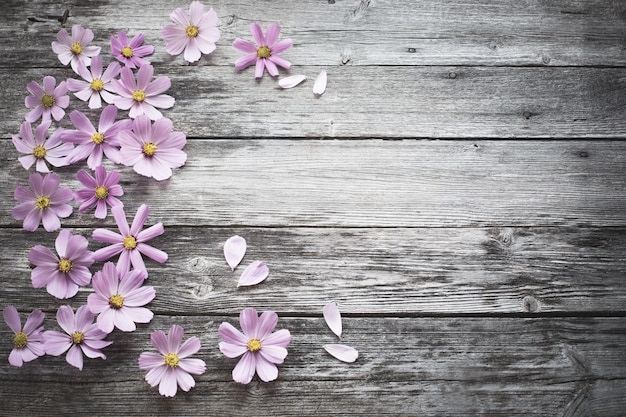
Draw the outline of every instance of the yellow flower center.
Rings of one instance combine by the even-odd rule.
[[[122,48],[121,52],[124,57],[129,58],[133,57],[134,53],[133,49],[131,47],[127,46],[123,48]]]
[[[132,94],[133,99],[138,102],[143,102],[145,99],[145,95],[146,97],[145,91],[141,90],[135,90]]]
[[[107,198],[108,194],[108,188],[104,186],[97,186],[95,190],[95,195],[98,199],[102,200]]]
[[[83,333],[79,331],[75,331],[72,335],[71,337],[74,344],[80,344],[84,341],[84,337],[85,338]]]
[[[83,46],[78,42],[76,42],[72,44],[70,48],[71,51],[74,55],[78,55],[82,53],[83,51]]]
[[[137,244],[135,237],[129,235],[124,238],[123,243],[124,248],[128,250],[132,250],[136,248]]]
[[[49,207],[50,205],[50,200],[48,197],[44,196],[39,196],[35,201],[35,206],[40,209],[43,210]]]
[[[46,148],[41,145],[37,145],[33,150],[33,154],[36,158],[41,159],[45,157],[47,153]]]
[[[28,337],[24,332],[20,331],[20,332],[16,333],[13,342],[15,347],[20,349],[26,347],[28,341]]]
[[[149,157],[153,156],[156,152],[158,148],[154,143],[150,142],[149,142],[143,145],[143,154]]]
[[[198,36],[199,32],[199,31],[198,27],[191,25],[190,25],[186,27],[186,35],[190,38],[194,38]]]
[[[55,101],[54,97],[50,94],[46,94],[48,93],[44,94],[43,95],[41,99],[41,103],[44,107],[49,108],[55,105]]]
[[[271,56],[271,51],[269,47],[265,46],[262,46],[257,49],[257,56],[261,58],[267,58]]]
[[[124,304],[124,297],[118,294],[115,294],[109,298],[109,305],[114,309],[120,309]]]
[[[250,352],[255,352],[260,350],[261,348],[261,342],[257,339],[252,339],[248,342],[247,347]]]
[[[179,363],[179,358],[176,354],[172,353],[169,353],[164,357],[164,361],[166,365],[173,368],[173,367],[177,367]]]
[[[103,134],[99,132],[95,132],[91,137],[92,142],[98,145],[102,143],[103,143],[105,138]]]
[[[69,260],[64,258],[60,259],[58,266],[59,270],[60,271],[66,273],[70,271],[72,267],[72,262]]]
[[[104,88],[104,84],[102,80],[100,79],[94,79],[90,84],[91,89],[94,91],[98,92],[103,90]]]

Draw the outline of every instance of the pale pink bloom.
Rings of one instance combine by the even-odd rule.
[[[172,55],[177,55],[184,51],[184,59],[189,62],[194,62],[199,60],[202,54],[208,54],[214,51],[216,47],[215,43],[220,39],[220,33],[216,26],[218,18],[216,12],[211,8],[205,13],[203,4],[198,1],[193,1],[190,6],[188,15],[182,8],[177,8],[170,14],[170,18],[174,23],[165,26],[161,31],[162,36],[167,43],[165,48],[168,53]]]
[[[231,268],[233,270],[237,267],[242,260],[245,254],[247,245],[246,246],[246,241],[243,237],[235,235],[231,237],[225,242],[223,251],[226,260],[228,264]]]
[[[154,52],[154,46],[150,45],[143,45],[144,41],[144,35],[140,33],[135,36],[129,41],[126,31],[119,31],[117,39],[115,36],[111,36],[110,41],[112,55],[127,67],[134,69],[150,63],[143,57],[150,55]]]
[[[43,79],[43,88],[35,81],[31,81],[27,86],[27,90],[32,95],[25,97],[25,106],[32,109],[25,116],[26,121],[33,123],[40,118],[45,122],[53,119],[57,121],[61,120],[65,114],[64,109],[68,107],[69,103],[69,96],[65,94],[67,91],[67,86],[65,81],[61,81],[57,87],[55,78],[51,76],[45,76]]]
[[[83,354],[89,358],[99,358],[106,359],[106,357],[100,350],[112,344],[112,342],[103,340],[108,334],[99,329],[96,323],[93,323],[94,315],[89,309],[87,305],[83,305],[77,309],[76,314],[69,305],[64,305],[58,308],[56,317],[59,325],[65,333],[49,330],[43,334],[44,347],[47,355],[58,356],[66,352],[66,362],[82,371],[83,365]]]
[[[250,286],[258,284],[265,280],[269,274],[269,269],[265,262],[259,261],[253,261],[242,273],[239,279],[237,287],[244,286]]]
[[[106,262],[101,271],[95,273],[92,280],[92,285],[95,292],[89,295],[87,303],[92,313],[98,314],[97,323],[100,329],[108,333],[112,332],[115,327],[125,332],[136,331],[136,323],[149,323],[153,317],[153,313],[144,306],[154,299],[156,292],[152,286],[143,286],[145,277],[140,270],[129,271],[121,274],[112,262]]]
[[[129,110],[129,117],[134,118],[145,113],[151,120],[156,120],[163,117],[161,113],[157,108],[165,109],[170,108],[174,105],[175,99],[168,95],[162,94],[170,88],[171,84],[169,77],[163,76],[151,81],[154,71],[153,67],[149,64],[145,64],[139,68],[136,80],[132,70],[128,67],[122,67],[120,78],[112,81],[114,91],[120,96],[114,100],[114,104],[120,109],[125,110]]]
[[[336,303],[327,303],[323,308],[323,315],[327,325],[331,330],[337,337],[341,337],[342,329],[342,322],[341,315]]]
[[[84,79],[80,80],[71,78],[67,80],[67,86],[69,91],[73,92],[76,97],[83,101],[88,101],[88,107],[92,109],[101,108],[103,99],[107,103],[112,104],[116,96],[113,92],[112,80],[119,75],[121,67],[116,61],[109,64],[104,72],[102,71],[103,67],[102,57],[99,55],[93,58],[89,69],[82,60],[78,62],[77,74]]]
[[[95,217],[101,219],[106,218],[108,211],[106,207],[123,206],[122,201],[116,198],[123,195],[122,187],[119,184],[120,176],[118,172],[112,170],[108,175],[104,166],[98,166],[95,170],[95,178],[85,170],[78,171],[77,178],[85,187],[74,192],[74,198],[76,202],[82,203],[79,208],[79,212],[82,213],[95,206]]]
[[[44,315],[41,310],[37,309],[33,310],[27,318],[24,326],[22,330],[20,317],[17,309],[13,306],[9,306],[3,309],[4,320],[14,334],[13,342],[14,347],[9,355],[8,361],[12,366],[21,367],[24,362],[29,362],[45,354],[42,338]]]
[[[51,125],[51,121],[42,122],[35,130],[34,136],[31,125],[28,121],[22,123],[19,136],[12,134],[12,141],[18,152],[22,153],[27,155],[17,158],[25,169],[29,169],[34,163],[38,172],[46,173],[50,172],[46,162],[55,167],[67,165],[67,155],[74,149],[73,145],[62,141],[63,128],[57,128],[48,138],[48,130]]]
[[[164,233],[163,223],[159,223],[142,230],[149,213],[149,207],[143,203],[139,208],[129,229],[123,205],[112,207],[111,211],[117,223],[120,233],[116,233],[106,229],[95,229],[92,234],[93,239],[112,244],[95,251],[94,255],[95,261],[104,261],[120,253],[117,268],[120,273],[124,273],[130,270],[131,264],[133,268],[142,271],[147,278],[148,273],[143,260],[142,254],[160,263],[165,263],[168,257],[167,253],[146,244],[146,242]]]
[[[68,165],[82,160],[87,159],[87,164],[92,171],[98,166],[102,165],[104,155],[113,162],[119,163],[119,142],[117,138],[118,133],[132,128],[132,120],[128,119],[116,121],[116,118],[118,110],[114,105],[108,105],[101,112],[97,130],[91,122],[82,112],[75,110],[70,113],[70,118],[77,130],[67,130],[63,133],[62,140],[78,145],[74,149],[68,156]]]
[[[132,166],[137,173],[160,181],[171,177],[173,168],[177,168],[185,164],[187,155],[182,149],[187,142],[184,133],[172,130],[173,126],[172,121],[167,118],[161,118],[152,124],[148,116],[140,115],[134,119],[132,130],[121,131],[118,138],[121,147],[120,152],[120,162],[128,166]]]
[[[271,76],[279,76],[277,65],[288,70],[292,64],[278,55],[292,46],[292,41],[287,39],[277,42],[281,29],[279,25],[275,24],[268,25],[266,34],[264,36],[261,26],[256,21],[250,25],[254,43],[249,41],[237,38],[233,44],[234,48],[247,54],[235,60],[235,66],[237,70],[242,70],[255,63],[256,63],[255,74],[255,78],[262,78],[265,68]]]
[[[323,345],[324,349],[331,355],[337,359],[341,361],[350,363],[356,361],[358,357],[358,351],[355,349],[349,346],[341,344],[327,344]]]
[[[185,393],[195,386],[195,381],[191,375],[202,375],[206,369],[205,361],[189,357],[200,350],[201,346],[200,340],[196,337],[192,337],[183,342],[184,329],[178,325],[173,325],[169,330],[168,335],[159,330],[152,333],[151,338],[152,343],[159,353],[149,352],[142,352],[137,363],[140,369],[149,371],[144,378],[152,387],[159,385],[159,393],[164,396],[173,397],[177,392],[179,386]]]
[[[227,322],[223,322],[219,327],[218,331],[223,341],[219,343],[220,351],[229,358],[233,358],[243,355],[231,373],[235,382],[245,384],[249,383],[256,372],[261,379],[266,382],[275,380],[278,376],[278,370],[275,364],[282,364],[288,352],[286,348],[290,342],[291,336],[288,330],[282,329],[272,333],[278,321],[278,315],[272,311],[267,311],[258,316],[255,308],[246,308],[240,314],[240,323],[243,333]]]
[[[57,40],[52,42],[52,49],[58,56],[58,58],[63,65],[70,64],[73,70],[77,72],[79,61],[83,62],[86,66],[90,66],[92,57],[97,56],[100,52],[100,47],[90,45],[94,37],[93,32],[89,29],[84,28],[79,25],[73,25],[71,31],[71,37],[68,33],[66,29],[62,29],[56,34]]]
[[[51,232],[57,230],[61,225],[59,218],[65,218],[70,216],[73,210],[72,206],[66,203],[72,200],[72,190],[68,188],[59,188],[60,181],[60,177],[53,173],[49,173],[42,177],[39,173],[32,173],[29,178],[30,189],[24,186],[17,186],[14,192],[14,198],[20,203],[12,209],[12,217],[17,220],[24,220],[23,225],[24,229],[28,231],[35,231],[41,222],[46,231]]]
[[[70,298],[76,295],[80,286],[86,286],[90,283],[92,275],[89,268],[94,262],[93,252],[87,250],[88,242],[86,238],[80,235],[73,235],[69,229],[62,229],[55,241],[55,248],[58,256],[53,253],[51,249],[42,245],[37,245],[31,248],[28,255],[29,262],[36,266],[31,272],[32,287],[39,288],[46,287],[48,293],[60,299]]]

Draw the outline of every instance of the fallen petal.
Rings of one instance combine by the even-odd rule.
[[[358,357],[358,351],[352,347],[340,344],[328,344],[323,346],[326,351],[331,355],[341,361],[350,363],[356,361]]]
[[[342,324],[341,315],[337,306],[335,303],[327,303],[323,308],[323,315],[326,322],[331,331],[341,338],[342,328]]]
[[[255,285],[265,280],[269,274],[269,268],[264,262],[260,261],[254,261],[244,270],[239,279],[238,286],[248,286]]]
[[[327,83],[327,74],[325,70],[322,70],[316,79],[313,88],[313,93],[317,96],[321,96],[325,91]]]
[[[237,236],[233,236],[226,241],[224,245],[224,254],[226,261],[233,271],[237,267],[243,258],[247,248],[246,241],[243,237]]]
[[[302,82],[306,80],[307,77],[304,75],[294,75],[287,77],[283,78],[278,81],[279,86],[285,89],[291,88],[296,86]]]

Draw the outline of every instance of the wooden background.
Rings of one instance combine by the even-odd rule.
[[[60,80],[74,75],[59,63],[50,46],[60,28],[78,24],[91,29],[108,62],[108,38],[120,30],[144,34],[157,51],[150,59],[157,75],[169,75],[176,106],[164,112],[187,137],[188,163],[165,182],[156,182],[119,166],[129,214],[144,202],[152,208],[147,224],[164,222],[166,232],[153,243],[171,255],[165,266],[148,260],[149,281],[157,290],[154,321],[129,334],[112,333],[106,361],[88,359],[82,372],[68,365],[62,357],[44,357],[17,369],[7,364],[13,333],[0,324],[0,415],[323,416],[626,416],[626,145],[626,39],[626,3],[621,0],[469,0],[448,1],[380,0],[315,0],[299,1],[241,0],[205,2],[219,13],[221,37],[216,51],[192,66],[166,54],[160,32],[173,8],[189,6],[173,0],[138,1],[4,0],[0,20],[0,193],[0,306],[15,305],[23,316],[36,307],[46,311],[46,328],[55,328],[55,309],[66,303],[31,287],[27,251],[35,244],[52,246],[57,233],[27,232],[11,216],[14,186],[28,182],[10,139],[23,121],[26,84],[52,74]],[[230,373],[236,362],[219,353],[217,328],[223,320],[236,324],[239,311],[248,306],[280,313],[279,326],[293,333],[288,356],[275,383],[234,384]],[[150,350],[149,333],[178,323],[201,340],[207,371],[190,392],[164,399],[144,382],[136,361],[141,351]],[[294,63],[288,74],[306,74],[310,79],[297,88],[282,91],[270,76],[255,82],[252,68],[238,73],[232,64],[240,54],[230,46],[236,37],[250,38],[248,26],[254,21],[280,24],[295,46],[282,55]],[[360,350],[355,364],[344,364],[327,355],[321,345],[337,341],[322,319],[321,308],[329,301],[337,302],[344,316],[343,342]],[[223,241],[236,233],[247,238],[249,249],[241,267],[232,274],[222,256]],[[242,268],[254,259],[265,260],[272,271],[267,281],[253,288],[235,288]],[[114,221],[76,212],[62,225],[88,237],[97,226],[115,229]],[[328,71],[328,91],[317,100],[310,89],[321,68]],[[76,189],[75,166],[58,169],[63,185]],[[68,302],[75,307],[85,303],[89,287]],[[85,110],[87,105],[73,98],[70,108]],[[103,245],[91,240],[92,251]]]

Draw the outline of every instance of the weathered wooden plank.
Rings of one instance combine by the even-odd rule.
[[[0,407],[8,415],[66,415],[75,413],[118,415],[281,415],[286,416],[319,415],[457,416],[476,415],[522,416],[586,415],[621,416],[625,406],[626,370],[624,360],[625,318],[518,319],[448,318],[384,318],[345,318],[342,341],[357,348],[361,355],[355,364],[343,364],[326,355],[321,346],[336,340],[319,316],[310,318],[281,317],[278,327],[291,330],[292,340],[287,359],[280,367],[279,380],[268,384],[255,381],[243,387],[230,380],[230,371],[237,361],[224,358],[218,350],[217,326],[224,320],[236,324],[236,318],[217,316],[155,317],[152,323],[131,334],[113,333],[114,344],[105,350],[108,360],[87,360],[83,373],[69,367],[62,358],[45,357],[18,369],[4,365],[0,367],[0,384],[3,388]],[[196,379],[196,387],[171,399],[162,398],[143,381],[144,372],[135,365],[140,352],[150,349],[149,332],[167,328],[174,323],[185,325],[187,336],[197,335],[204,345],[197,356],[207,362],[207,372]],[[3,361],[9,348],[10,333],[1,326]],[[48,328],[56,327],[48,318]]]
[[[144,202],[152,207],[151,221],[163,221],[166,225],[255,226],[443,227],[490,226],[559,226],[563,225],[624,226],[626,207],[626,143],[619,141],[478,141],[399,141],[365,140],[355,141],[247,140],[189,140],[186,146],[188,161],[170,180],[159,182],[137,175],[130,168],[122,167],[122,183],[126,193],[123,199],[131,212]],[[0,158],[5,166],[0,177],[0,225],[21,227],[9,214],[14,205],[13,190],[17,184],[27,184],[28,174],[17,161],[18,155],[10,141],[0,141]],[[65,186],[75,189],[80,185],[75,179],[76,165],[59,169]],[[62,223],[67,226],[93,224],[92,214],[74,214]]]
[[[360,138],[365,137],[404,138],[586,138],[590,137],[621,138],[626,137],[626,122],[623,98],[626,92],[626,68],[552,68],[418,67],[400,66],[383,69],[376,66],[328,68],[329,82],[327,91],[319,100],[313,97],[311,80],[295,89],[281,90],[275,81],[266,77],[260,82],[254,80],[252,74],[237,74],[234,69],[212,66],[199,67],[164,65],[155,68],[155,76],[168,75],[173,81],[169,93],[177,99],[175,106],[163,113],[174,121],[176,127],[191,137],[231,138],[252,137]],[[24,105],[27,83],[33,80],[40,82],[44,75],[54,75],[59,80],[74,76],[71,69],[39,69],[5,68],[0,70],[0,84],[10,86],[1,92],[0,99],[5,104],[0,120],[0,137],[6,137],[17,132],[26,112]],[[85,103],[73,97],[69,109],[88,110]],[[306,72],[314,78],[322,67],[310,67]],[[62,125],[69,125],[69,118]]]
[[[239,53],[230,47],[236,37],[249,37],[248,23],[258,20],[264,25],[274,21],[283,27],[284,36],[292,38],[296,46],[285,55],[298,66],[389,65],[603,65],[625,66],[626,52],[622,46],[626,41],[626,8],[620,0],[518,1],[514,0],[437,2],[404,0],[300,1],[292,6],[269,1],[204,2],[214,7],[220,18],[219,27],[222,33],[217,50],[200,65],[232,66]],[[160,29],[169,22],[169,14],[174,8],[188,5],[174,0],[153,1],[147,9],[144,3],[135,1],[115,2],[88,2],[69,1],[61,3],[49,0],[12,0],[5,3],[0,28],[0,42],[6,51],[0,66],[11,68],[22,66],[59,66],[44,53],[60,27],[64,12],[69,11],[64,27],[80,24],[93,30],[99,43],[108,45],[109,36],[120,30],[145,34],[148,42],[158,48],[151,60],[156,63],[171,62],[182,63],[181,57],[173,59],[165,53]]]

